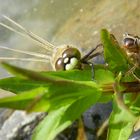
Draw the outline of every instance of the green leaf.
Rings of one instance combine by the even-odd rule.
[[[95,82],[101,85],[107,84],[110,83],[114,83],[115,78],[114,74],[110,71],[106,69],[103,69],[95,68],[95,73],[94,71],[95,75]]]
[[[34,89],[30,91],[26,91],[16,95],[17,96],[8,97],[0,99],[0,106],[3,107],[7,107],[17,109],[27,109],[27,107],[29,107],[28,111],[37,111],[35,110],[41,111],[45,111],[55,109],[68,104],[82,97],[86,97],[87,95],[91,95],[95,96],[94,93],[100,93],[101,95],[101,89],[96,83],[91,81],[92,82],[68,81],[60,81],[53,84],[50,84],[48,88],[46,87],[41,87],[41,85],[36,89]],[[21,103],[22,103],[22,107],[17,105]],[[38,90],[41,89],[41,91]],[[41,98],[40,96],[41,93]],[[46,110],[41,110],[44,109]]]
[[[110,126],[110,127],[107,140],[128,140],[129,137],[132,132],[134,124],[134,122],[122,123],[124,122],[114,125]]]
[[[135,117],[128,111],[124,109],[120,109],[116,103],[114,99],[113,106],[113,110],[110,117],[109,122],[109,127],[108,136],[107,140],[128,140],[129,137],[133,130],[133,127],[137,119],[137,117]]]
[[[14,93],[16,94],[26,91],[30,90],[29,91],[37,88],[41,86],[42,87],[47,87],[48,85],[44,82],[39,81],[35,81],[27,79],[23,79],[18,77],[9,77],[11,78],[0,79],[0,88]]]
[[[29,70],[28,70],[14,66],[10,64],[4,63],[1,64],[9,71],[14,74],[19,78],[24,79],[31,79],[37,81],[45,82],[50,83],[52,83],[60,81],[92,81],[92,73],[91,69],[87,70],[78,70],[64,71],[60,71],[42,72],[36,72]],[[97,80],[98,82],[103,83],[108,82],[112,82],[114,79],[114,74],[103,66],[101,67],[100,65],[96,65],[94,66],[95,76],[95,81]]]
[[[104,56],[105,60],[108,64],[109,65],[109,69],[113,71],[114,72],[124,71],[128,70],[128,59],[126,55],[121,48],[113,35],[109,33],[106,29],[102,29],[101,32],[101,39],[104,49]]]
[[[132,111],[133,109],[133,113],[134,111],[135,115],[139,115],[140,113],[140,96],[138,92],[137,97],[135,100],[135,101],[132,102],[130,108]]]
[[[68,127],[68,126],[72,124],[72,122],[80,117],[82,113],[86,110],[92,105],[96,103],[97,103],[98,100],[100,96],[100,92],[96,92],[92,91],[94,92],[94,96],[92,95],[81,98],[70,104],[71,105],[64,106],[54,111],[50,112],[46,118],[42,121],[36,129],[34,134],[33,136],[33,140],[39,140],[41,138],[43,140],[53,140],[56,136],[58,134],[63,130]]]
[[[76,70],[62,71],[54,71],[56,72],[52,71],[46,72],[41,72],[41,74],[45,75],[43,76],[48,76],[49,74],[50,77],[57,78],[62,78],[70,80],[79,81],[91,81],[92,80],[92,76],[91,69],[87,70]]]
[[[43,74],[45,76],[47,76],[52,77],[56,79],[59,78],[59,79],[61,78],[72,81],[79,81],[83,82],[82,81],[86,83],[86,82],[93,81],[97,83],[102,85],[103,84],[111,83],[114,82],[115,77],[114,73],[113,73],[109,70],[104,67],[104,64],[102,67],[99,65],[95,65],[94,68],[94,80],[92,80],[92,74],[91,69],[87,70],[79,70],[63,71],[55,71],[55,72],[53,71],[40,73]]]
[[[53,140],[58,133],[58,131],[56,131],[63,114],[64,114],[65,110],[69,107],[67,106],[63,106],[65,107],[62,107],[49,113],[40,123],[36,128],[34,133],[32,137],[32,140]],[[72,123],[70,122],[65,122],[65,126],[64,124],[63,129],[67,127]]]
[[[71,103],[80,98],[84,98],[84,97],[92,95],[93,97],[99,94],[101,95],[102,90],[100,88],[96,83],[92,82],[86,82],[75,81],[74,83],[72,82],[59,82],[55,84],[53,84],[49,86],[49,90],[47,94],[48,95],[49,95],[47,98],[45,93],[43,97],[42,96],[43,100],[46,100],[49,104],[49,110],[52,110],[57,109],[61,107]],[[31,111],[35,109],[37,107],[35,106],[34,105],[32,109],[31,107]],[[45,106],[47,105],[45,104],[44,104]],[[41,100],[40,101],[41,103]],[[42,105],[43,107],[43,104]]]
[[[41,96],[41,97],[46,93],[48,92],[47,88],[40,87],[26,92],[21,92],[23,93],[14,96],[2,98],[0,100],[0,107],[3,107],[15,109],[23,110],[27,109],[29,105],[30,105],[32,100],[36,99],[36,98]],[[38,111],[42,111],[40,110],[42,109],[38,110]],[[44,104],[47,105],[47,104],[48,103]],[[41,106],[40,107],[41,109]],[[37,108],[36,109],[37,111]]]
[[[93,94],[93,90],[94,91],[98,93],[99,91],[102,92],[102,84],[106,83],[110,83],[114,81],[114,76],[111,71],[106,70],[106,69],[95,67],[95,82],[91,81],[85,81],[87,75],[88,75],[87,79],[88,79],[92,78],[90,77],[91,71],[87,70],[83,71],[71,71],[64,73],[66,72],[53,72],[39,73],[35,72],[32,76],[32,71],[30,71],[23,69],[7,64],[4,63],[9,70],[9,67],[11,71],[17,74],[25,75],[24,76],[30,78],[28,79],[24,79],[26,78],[19,77],[4,79],[0,80],[0,87],[7,90],[14,92],[18,94],[22,94],[20,96],[12,97],[8,97],[8,100],[4,99],[0,99],[0,104],[2,101],[2,106],[4,107],[8,107],[16,109],[26,109],[29,111],[35,111],[40,109],[40,111],[45,111],[55,109],[68,104],[74,101],[79,98],[84,97],[88,95]],[[35,97],[28,101],[24,101],[25,96],[29,96],[26,94],[32,94],[32,91],[36,93],[36,88],[40,88],[40,87],[48,89],[48,91],[43,94],[42,97]],[[21,108],[17,106],[16,105],[20,102],[21,98],[23,98],[23,102],[29,104]],[[68,77],[69,74],[69,78],[74,77],[78,77],[74,80],[76,81],[69,79],[71,80],[65,79],[67,80],[64,79]],[[16,103],[10,106],[7,106],[7,104],[11,104],[13,101]],[[105,101],[109,101],[112,97],[111,96]],[[82,73],[82,77],[86,77],[83,80],[81,77],[81,73]],[[79,81],[80,77],[83,81]],[[52,79],[49,82],[48,79]],[[41,110],[43,109],[41,108],[45,109],[47,110]],[[28,110],[27,106],[29,106]],[[56,79],[58,78],[59,80]],[[102,100],[104,99],[103,97]],[[5,100],[5,105],[4,103]],[[30,100],[30,105],[29,103]]]
[[[3,62],[1,62],[2,66],[10,72],[18,77],[25,79],[31,79],[36,81],[40,81],[49,83],[53,83],[57,81],[55,78],[48,77],[50,76],[45,77],[41,74],[37,72],[29,70],[28,70],[14,66],[10,64]]]

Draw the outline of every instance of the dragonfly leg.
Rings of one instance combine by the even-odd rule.
[[[131,74],[136,78],[136,80],[140,82],[140,78],[138,78],[136,74],[133,72],[137,69],[136,68],[140,67],[137,65],[138,64],[134,65],[131,69],[126,72],[125,76],[127,76]]]
[[[81,60],[82,63],[87,64],[91,66],[92,80],[94,80],[94,63],[92,62],[90,62],[88,61],[95,57],[102,54],[104,52],[97,52],[93,54],[94,51],[98,49],[97,48],[104,46],[102,44],[98,44],[95,48],[93,48],[84,56],[83,57]]]
[[[91,76],[93,82],[94,80],[94,74],[95,76],[94,69],[94,64],[93,63],[89,63],[89,64],[91,67]]]
[[[86,55],[85,54],[81,60],[82,62],[86,62],[94,57],[99,55],[103,53],[102,52],[98,52],[94,54],[91,54],[96,50],[98,50],[96,49],[104,45],[100,44],[99,44],[94,48],[92,48]]]

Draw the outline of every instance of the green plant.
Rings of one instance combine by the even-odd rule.
[[[36,128],[32,138],[34,140],[39,140],[40,138],[43,140],[53,140],[56,136],[56,135],[69,126],[77,119],[80,118],[81,114],[85,111],[91,106],[98,102],[105,103],[103,102],[113,101],[113,109],[111,114],[109,118],[108,140],[127,140],[136,125],[138,130],[140,107],[139,103],[140,97],[135,95],[140,91],[140,84],[135,78],[133,72],[126,76],[126,72],[133,67],[133,64],[120,47],[113,35],[109,34],[107,30],[103,29],[101,32],[101,41],[104,47],[104,55],[105,61],[108,65],[94,65],[95,78],[93,82],[91,79],[91,70],[74,70],[70,71],[48,72],[36,72],[16,67],[6,63],[0,63],[9,71],[16,76],[0,80],[0,88],[5,90],[10,91],[16,94],[16,96],[8,97],[0,99],[0,107],[5,107],[15,109],[25,110],[28,112],[39,111],[48,112],[48,114],[40,124]],[[137,76],[140,75],[138,67],[136,70]]]

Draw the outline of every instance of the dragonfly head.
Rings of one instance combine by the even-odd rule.
[[[81,54],[80,51],[76,48],[68,45],[65,45],[57,47],[52,57],[52,64],[55,70],[69,70],[76,69],[80,69],[81,65],[80,67],[81,63],[80,65]]]
[[[139,38],[136,36],[131,35],[126,33],[127,34],[124,34],[123,38],[124,36],[123,43],[123,47],[127,52],[128,53],[138,53],[139,51]]]

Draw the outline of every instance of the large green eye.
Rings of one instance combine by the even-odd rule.
[[[62,53],[62,57],[65,58],[73,58],[73,57],[78,59],[79,61],[81,57],[80,51],[76,48],[69,48],[67,49]]]

